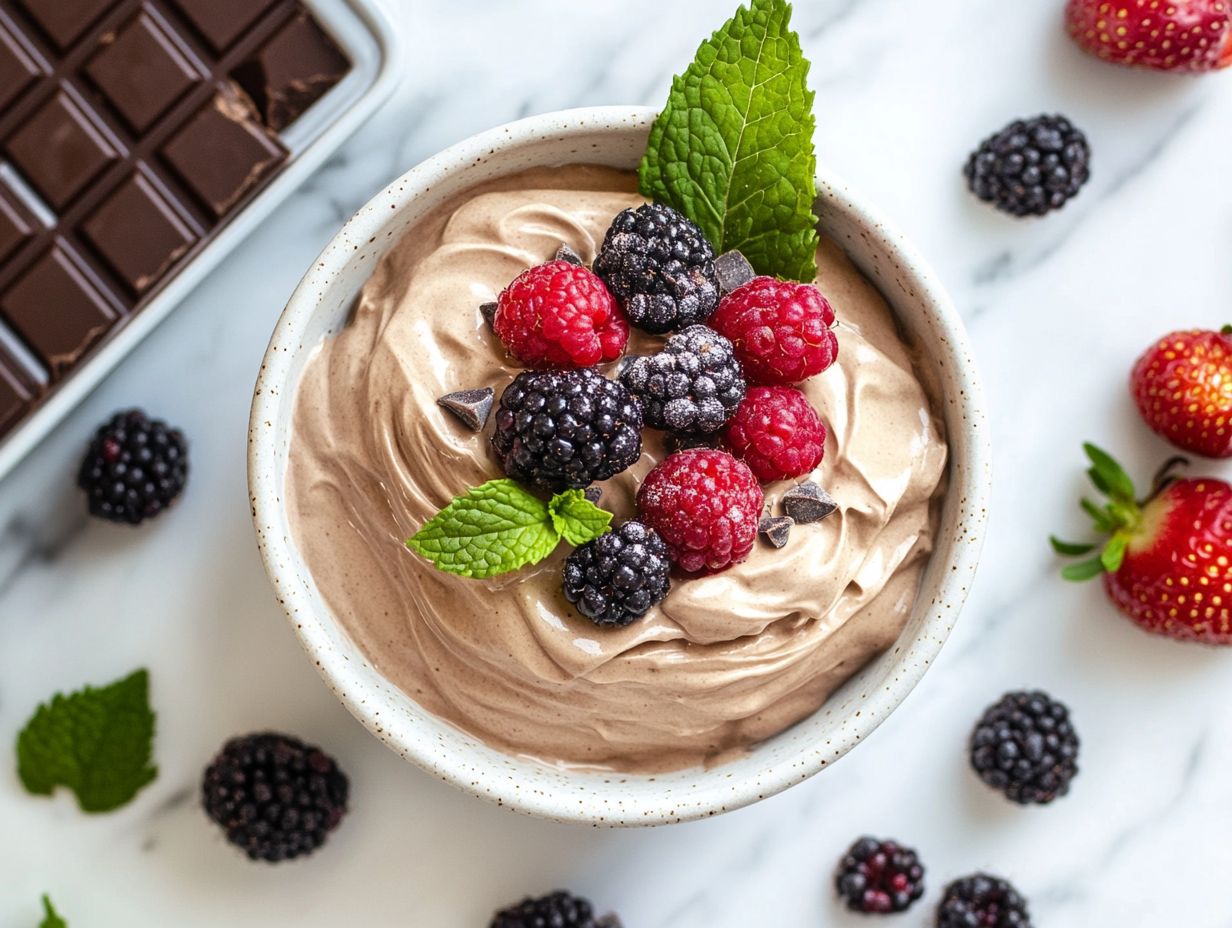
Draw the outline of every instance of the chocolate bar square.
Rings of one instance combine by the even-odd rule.
[[[175,5],[216,52],[221,53],[230,47],[262,15],[274,5],[275,0],[172,0]]]
[[[143,11],[118,31],[102,38],[102,47],[86,66],[86,73],[133,130],[142,133],[202,78],[182,50],[165,30],[153,11]]]
[[[24,93],[41,71],[33,57],[14,36],[9,33],[0,21],[0,114]]]
[[[66,243],[59,241],[32,265],[0,299],[0,313],[36,354],[54,379],[60,379],[109,330],[118,315],[95,285],[79,259],[75,258]]]
[[[57,210],[63,209],[96,177],[119,156],[117,148],[86,113],[85,109],[65,88],[53,96],[23,125],[8,140],[6,148],[14,164],[46,200]]]
[[[33,236],[36,226],[36,221],[19,199],[4,185],[0,182],[0,263],[5,260]]]
[[[61,50],[67,49],[91,25],[119,0],[17,0]]]
[[[39,391],[37,386],[10,352],[0,342],[0,432],[8,430],[26,414]]]
[[[82,225],[82,234],[134,296],[139,296],[160,280],[176,261],[190,250],[199,237],[185,217],[178,213],[156,188],[154,180],[139,170],[125,180]]]

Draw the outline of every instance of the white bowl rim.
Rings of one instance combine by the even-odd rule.
[[[952,383],[965,425],[966,466],[951,469],[949,493],[962,493],[962,512],[953,559],[910,649],[913,662],[896,672],[893,682],[868,692],[829,761],[783,758],[735,785],[718,770],[707,787],[690,790],[686,804],[680,796],[664,795],[657,803],[622,801],[623,819],[616,821],[577,797],[542,788],[522,789],[507,770],[492,770],[487,778],[457,752],[418,753],[413,745],[399,743],[357,668],[332,648],[325,629],[336,621],[308,608],[306,593],[294,575],[291,538],[261,528],[278,524],[273,515],[282,505],[284,474],[276,470],[277,453],[269,424],[278,421],[281,406],[295,401],[295,389],[284,391],[302,332],[328,286],[355,255],[351,243],[368,241],[448,168],[475,161],[514,142],[558,136],[574,131],[616,130],[649,125],[658,110],[642,106],[605,106],[562,110],[529,117],[472,136],[420,163],[375,196],[346,223],[315,261],[291,297],[274,330],[258,376],[249,424],[248,469],[250,500],[260,553],[275,592],[300,642],[335,695],[376,737],[396,752],[463,791],[512,810],[555,821],[596,825],[651,825],[689,821],[731,811],[772,796],[820,771],[868,736],[904,701],[936,659],[966,598],[982,550],[991,491],[991,447],[984,396],[964,324],[947,293],[925,260],[901,235],[830,170],[818,165],[818,190],[843,207],[910,278],[935,317],[935,327],[952,348]],[[638,776],[611,774],[613,788]],[[715,771],[697,771],[700,780]]]

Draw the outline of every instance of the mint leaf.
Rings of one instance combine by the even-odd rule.
[[[510,572],[545,559],[558,546],[560,535],[544,502],[510,479],[491,480],[455,499],[406,542],[409,547],[429,560],[440,570],[471,578],[481,579]]]
[[[557,495],[549,502],[549,509],[554,526],[561,536],[573,546],[581,546],[607,533],[611,525],[613,514],[600,508],[588,500],[581,490],[571,489]]]
[[[59,915],[54,908],[48,895],[44,894],[42,900],[44,908],[45,916],[42,922],[40,923],[39,928],[68,928],[67,924]]]
[[[813,95],[807,85],[808,66],[797,36],[790,28],[791,6],[783,0],[753,0],[699,48],[695,61],[673,83],[667,105],[654,125],[639,173],[642,194],[679,210],[699,225],[719,252],[739,248],[759,273],[808,282],[815,280],[818,238],[813,207],[816,200]]]
[[[99,689],[88,686],[68,696],[56,694],[49,703],[41,705],[17,738],[18,774],[26,790],[35,795],[50,795],[57,786],[69,787],[76,795],[81,810],[92,813],[113,811],[127,804],[144,787],[154,780],[158,771],[151,763],[155,716],[148,704],[148,672],[142,669],[121,680]]]

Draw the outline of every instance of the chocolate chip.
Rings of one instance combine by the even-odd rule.
[[[759,523],[759,531],[774,548],[781,549],[787,544],[793,521],[790,517],[778,516],[764,516]]]
[[[438,405],[448,410],[474,431],[481,431],[487,422],[493,406],[494,391],[491,387],[451,393],[438,399]]]
[[[805,482],[788,491],[782,498],[783,509],[796,523],[805,524],[819,522],[838,510],[838,503],[823,489],[814,482]]]
[[[493,323],[498,306],[496,302],[481,303],[480,310],[483,317],[490,327]]]
[[[555,254],[555,260],[560,261],[565,261],[571,264],[578,265],[583,265],[583,261],[579,254],[571,248],[568,244],[562,243]]]
[[[726,295],[754,278],[755,272],[752,266],[742,253],[737,250],[733,250],[716,257],[714,264],[721,295]]]
[[[603,496],[603,491],[600,487],[594,486],[584,489],[584,495],[586,499],[595,505],[599,504]]]

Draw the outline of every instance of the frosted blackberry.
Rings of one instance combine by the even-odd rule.
[[[638,402],[624,386],[589,369],[564,371],[524,372],[512,381],[501,396],[492,443],[507,476],[543,489],[582,488],[622,472],[638,460],[641,454],[642,411]]]
[[[651,334],[663,334],[706,321],[715,309],[719,298],[719,287],[713,248],[696,225],[672,208],[651,202],[636,209],[626,209],[617,216],[607,233],[593,268],[621,303],[630,324]]]
[[[654,530],[637,521],[630,521],[613,531],[573,551],[566,560],[563,571],[563,591],[566,598],[584,616],[600,626],[609,627],[626,626],[647,613],[649,609],[663,600],[669,590],[671,565],[665,543]]]
[[[658,355],[629,358],[620,370],[620,381],[640,400],[647,425],[682,435],[702,435],[716,433],[724,427],[746,395],[747,385],[731,344],[727,339],[705,326],[695,325],[671,337]]]
[[[1003,211],[1019,217],[1044,215],[1063,206],[1078,193],[1089,179],[1091,152],[1086,136],[1065,117],[1057,115],[1015,121],[985,141],[969,158],[964,172],[972,193]]]
[[[253,859],[276,863],[309,854],[324,844],[329,834],[338,826],[347,809],[349,782],[334,760],[318,749],[289,736],[269,732],[234,739],[228,742],[204,773],[202,788],[203,805],[208,816],[222,828],[228,840]]]
[[[1008,881],[985,874],[977,874],[957,881],[948,886],[937,913],[936,928],[1031,928],[1031,921],[1026,901]]]
[[[1070,719],[1068,708],[1042,692],[1016,692],[1008,694],[985,712],[973,731],[970,742],[970,760],[975,771],[986,784],[1002,792],[1012,801],[1021,804],[1047,804],[1066,794],[1078,770],[1079,740]]]
[[[924,892],[924,869],[916,852],[893,841],[883,841],[865,836],[852,845],[840,863],[836,876],[836,887],[840,896],[850,910],[867,914],[886,914],[906,911]]]
[[[528,898],[520,903],[496,913],[488,928],[619,928],[619,922],[612,916],[597,919],[590,901],[563,891],[558,891],[539,898]]]
[[[87,493],[90,514],[102,519],[135,525],[160,514],[172,505],[184,489],[188,476],[188,454],[187,443],[182,433],[159,420],[152,420],[140,409],[118,412],[96,432],[79,470],[78,486]]]

